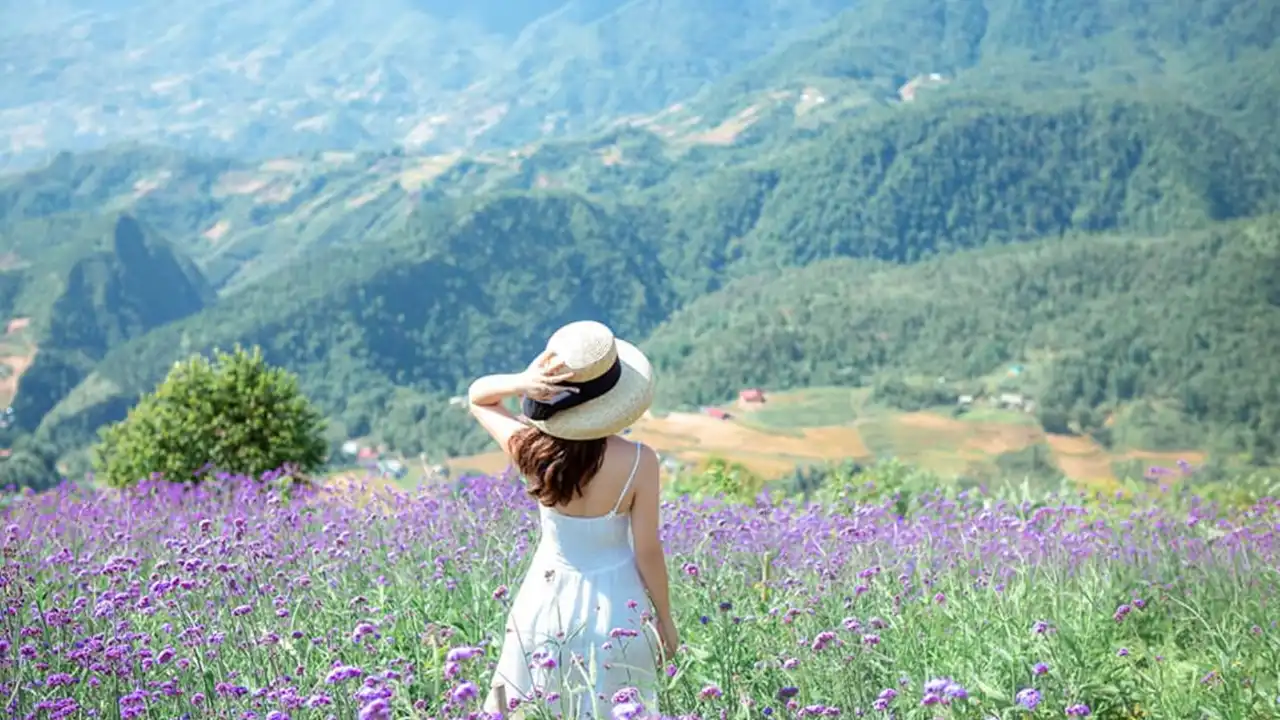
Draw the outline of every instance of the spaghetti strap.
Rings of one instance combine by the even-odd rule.
[[[609,518],[616,516],[631,486],[637,471],[641,457],[641,446],[639,442],[634,442],[636,450],[635,459],[629,476],[613,509],[609,514]]]

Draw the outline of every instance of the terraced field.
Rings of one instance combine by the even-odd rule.
[[[1088,437],[1050,435],[1044,432],[1029,414],[984,408],[955,418],[945,410],[905,413],[873,406],[866,389],[817,388],[795,392],[771,394],[762,405],[731,405],[720,408],[730,415],[723,420],[704,413],[676,412],[645,417],[632,428],[631,436],[646,443],[665,455],[696,466],[714,457],[737,463],[767,478],[783,476],[799,465],[854,459],[864,461],[892,457],[947,475],[983,476],[995,472],[998,457],[1037,446],[1048,446],[1053,462],[1065,476],[1085,486],[1105,491],[1117,487],[1116,466],[1136,460],[1149,465],[1174,465],[1179,458],[1197,465],[1206,459],[1203,451],[1163,452],[1132,450],[1111,452]],[[456,471],[500,472],[508,466],[505,457],[497,451],[450,460],[449,466]]]

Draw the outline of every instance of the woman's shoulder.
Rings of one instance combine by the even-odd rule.
[[[634,465],[637,478],[641,476],[648,475],[658,468],[660,460],[658,452],[652,447],[640,441],[619,435],[614,436],[614,440],[611,444],[611,452],[616,454],[620,465],[625,465],[629,471]]]

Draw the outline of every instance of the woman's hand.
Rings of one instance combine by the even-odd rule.
[[[658,632],[663,652],[663,657],[669,659],[674,657],[680,644],[679,634],[673,621],[669,618],[658,621]]]
[[[534,400],[545,402],[562,392],[577,392],[577,388],[560,385],[572,377],[574,373],[562,362],[556,359],[552,350],[546,349],[519,376],[520,393]]]

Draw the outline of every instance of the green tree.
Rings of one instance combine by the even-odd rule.
[[[153,393],[143,397],[125,419],[104,429],[92,455],[95,470],[111,486],[124,486],[156,473],[173,482],[198,482],[209,469],[254,475],[290,465],[303,475],[323,465],[326,453],[323,417],[300,391],[294,374],[267,364],[259,348],[248,351],[238,346],[230,353],[216,351],[212,360],[198,355],[176,365]]]
[[[59,484],[62,479],[56,467],[54,453],[48,447],[24,437],[15,444],[9,456],[0,461],[0,493],[11,488],[29,488],[36,491],[47,490]]]

